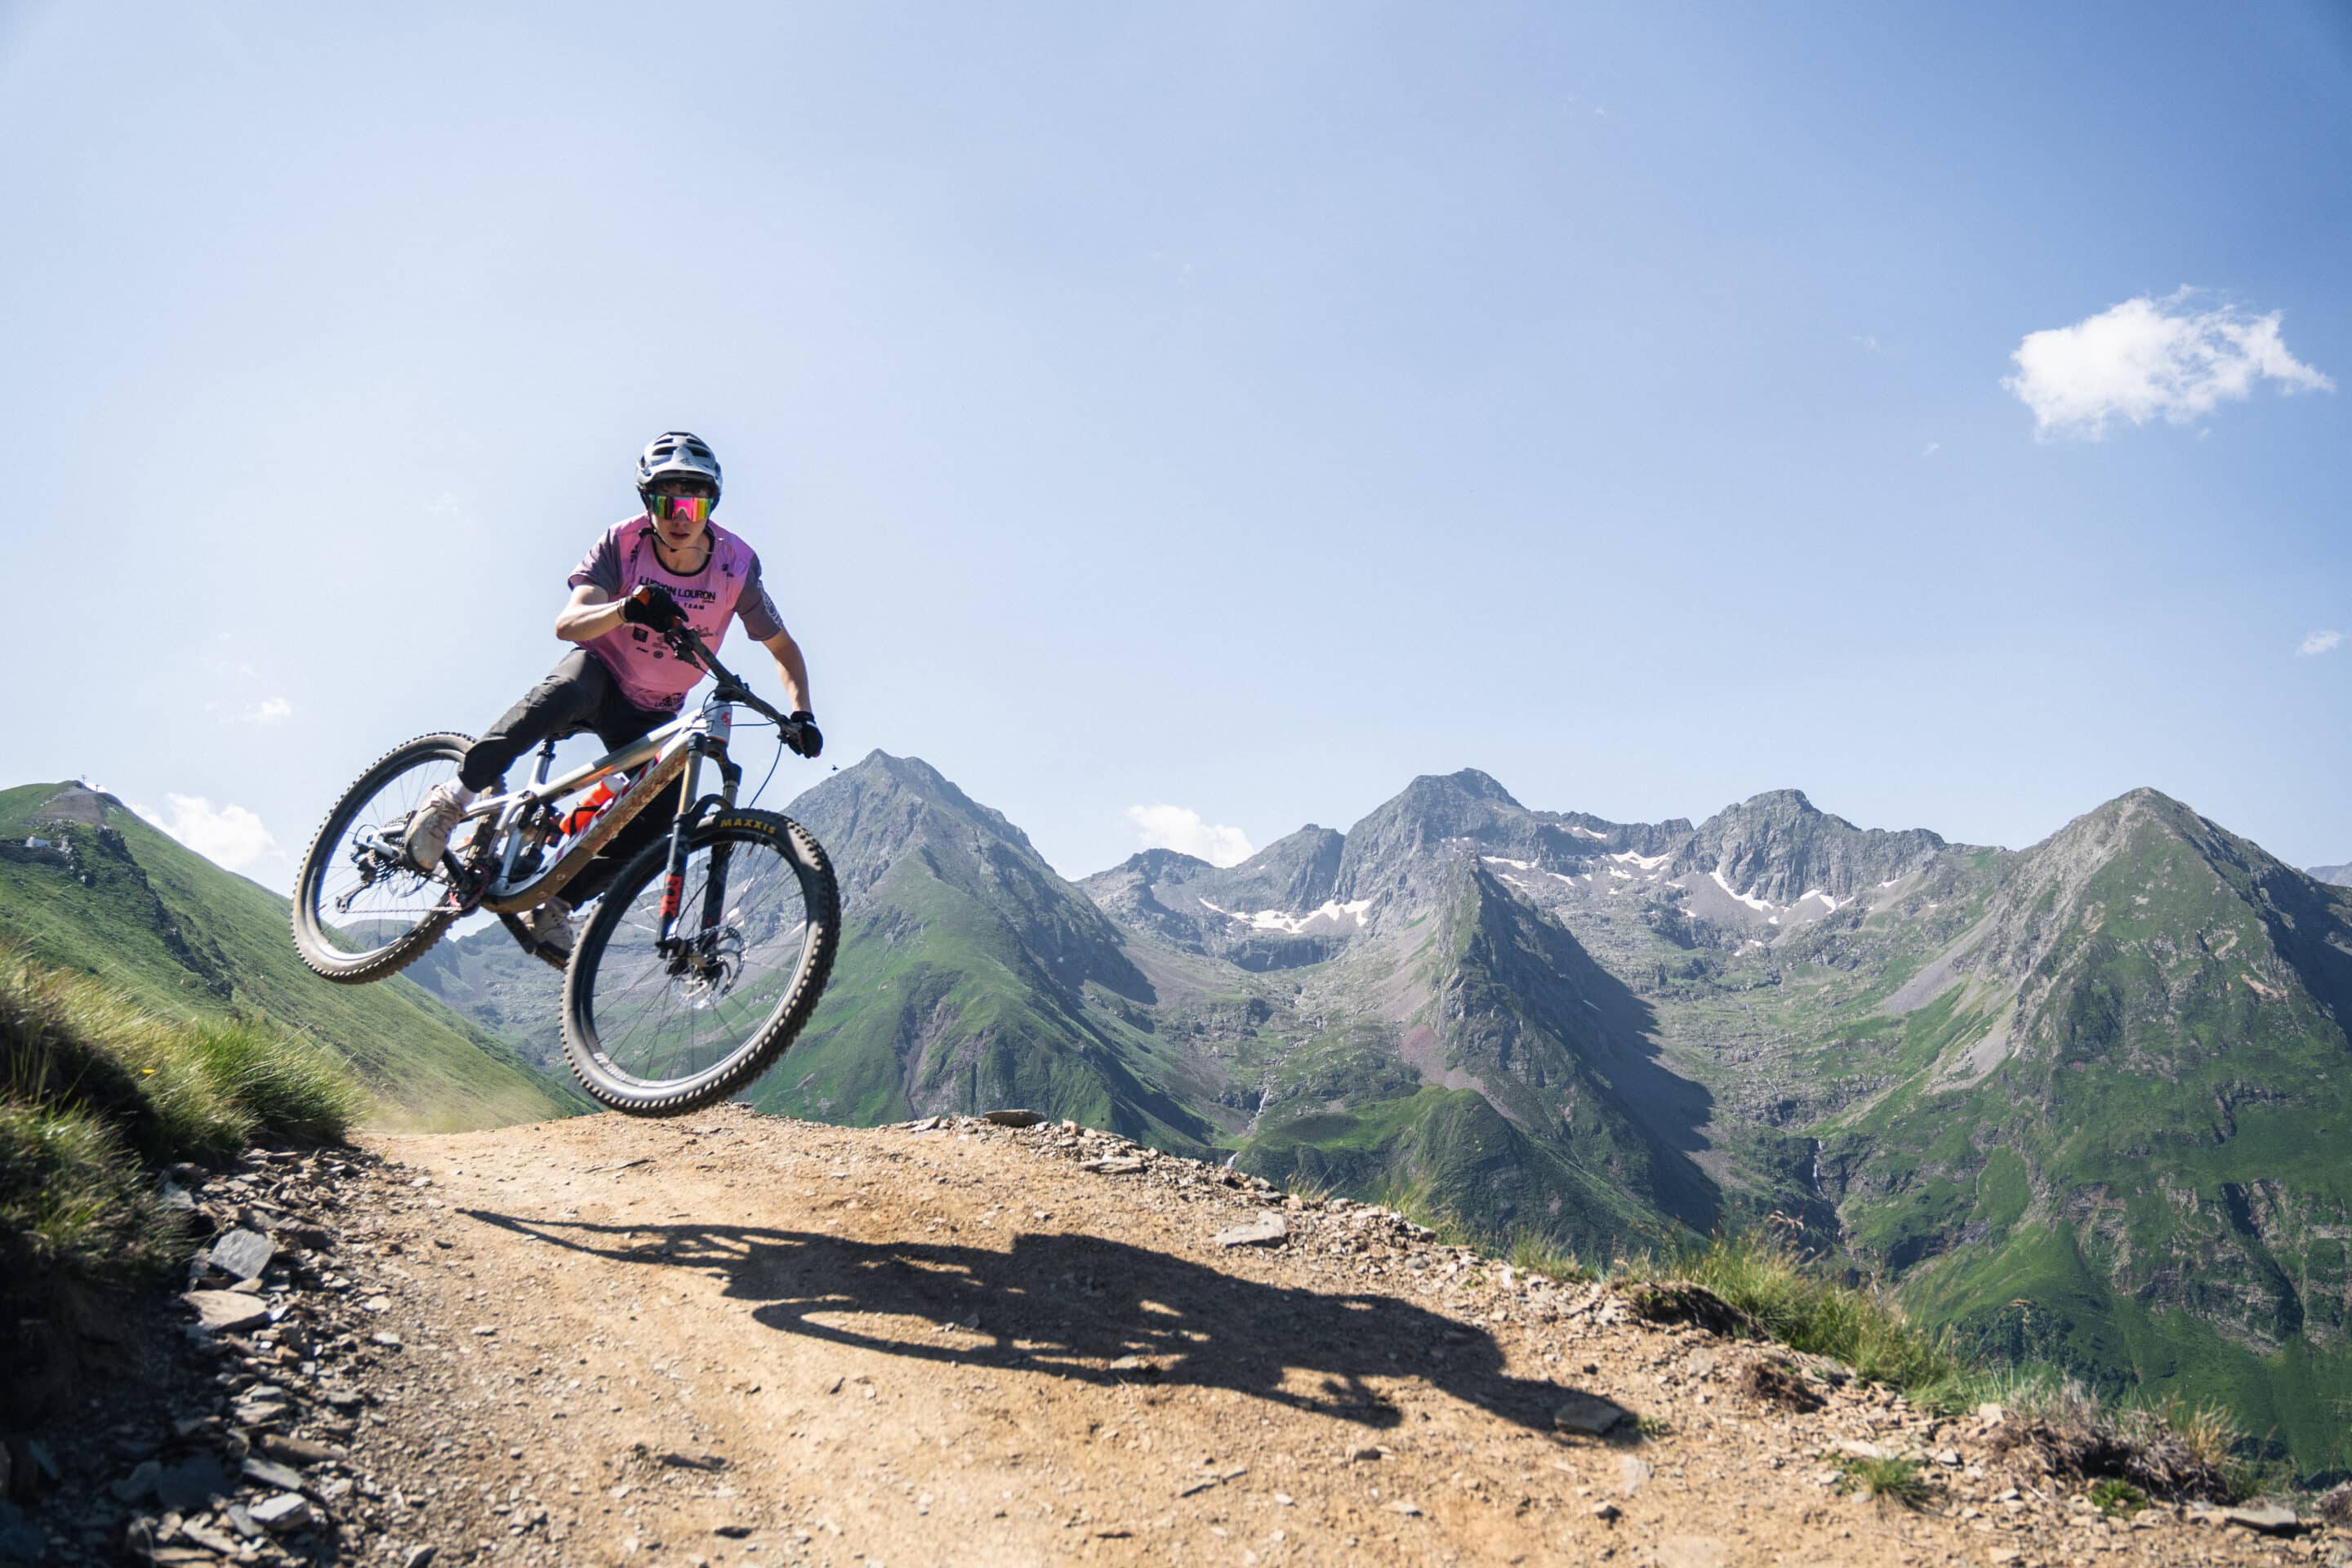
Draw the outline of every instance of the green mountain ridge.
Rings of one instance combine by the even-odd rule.
[[[69,784],[37,784],[0,791],[0,935],[49,964],[100,975],[157,1011],[185,1018],[236,1011],[258,1016],[311,1037],[348,1062],[378,1100],[379,1120],[404,1128],[454,1130],[545,1119],[585,1107],[566,1084],[531,1067],[502,1041],[403,978],[355,989],[327,985],[303,968],[289,944],[287,900],[189,851],[109,795]]]

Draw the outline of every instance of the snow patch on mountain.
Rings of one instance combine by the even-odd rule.
[[[1225,909],[1202,898],[1202,906],[1255,930],[1297,935],[1319,921],[1348,922],[1360,929],[1373,900],[1368,899],[1343,903],[1334,900],[1301,915],[1280,910],[1263,910],[1246,913]]]
[[[1733,889],[1724,876],[1719,867],[1708,873],[1717,887],[1729,897],[1759,912],[1772,913],[1780,908],[1769,900]]]

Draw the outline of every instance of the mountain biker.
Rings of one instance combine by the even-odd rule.
[[[721,468],[711,448],[694,434],[670,430],[648,442],[636,464],[641,514],[608,528],[569,577],[572,595],[554,621],[558,637],[579,646],[470,746],[455,781],[436,786],[411,819],[404,838],[408,856],[420,868],[437,866],[464,808],[521,755],[548,738],[593,729],[609,749],[617,749],[672,720],[705,671],[677,657],[659,633],[683,622],[715,652],[734,618],[772,653],[798,730],[787,731],[787,743],[805,758],[820,754],[823,738],[813,721],[804,659],[761,583],[760,559],[748,544],[709,520],[721,493]],[[567,955],[573,942],[572,909],[593,899],[628,860],[668,830],[677,812],[656,805],[640,812],[563,891],[530,912],[526,922],[534,942]]]

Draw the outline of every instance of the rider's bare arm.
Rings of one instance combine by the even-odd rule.
[[[813,712],[807,672],[802,650],[788,631],[780,627],[774,636],[761,640],[772,657],[789,700],[787,712]]]
[[[557,616],[554,630],[559,638],[576,643],[585,643],[624,624],[622,605],[604,589],[592,584],[583,584],[573,589],[570,600]]]

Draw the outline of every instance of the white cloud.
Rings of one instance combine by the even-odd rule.
[[[2343,635],[2339,630],[2314,630],[2303,639],[2297,649],[2298,657],[2310,657],[2325,654],[2336,648],[2343,641]]]
[[[1920,454],[1922,458],[1932,456],[1940,450],[1940,442],[1931,440],[1927,442]]]
[[[232,804],[215,810],[207,798],[167,793],[163,813],[134,805],[139,814],[189,847],[231,871],[240,870],[258,860],[281,857],[278,843],[254,812]]]
[[[2335,389],[2330,378],[2290,354],[2280,334],[2281,311],[2257,317],[2231,304],[2196,310],[2185,288],[2164,299],[2135,298],[2069,326],[2028,333],[2011,356],[2019,371],[2000,384],[2035,413],[2037,438],[2057,436],[2099,440],[2112,417],[2143,425],[2155,418],[2184,425],[2210,413],[2222,402],[2246,400],[2262,379],[2276,381],[2284,392]]]
[[[1138,826],[1139,841],[1144,847],[1164,847],[1202,858],[1220,867],[1232,866],[1249,858],[1255,850],[1244,831],[1234,826],[1206,824],[1195,810],[1164,804],[1129,806],[1127,814]]]
[[[291,718],[293,710],[289,702],[282,698],[273,697],[242,710],[237,716],[241,722],[264,726],[272,726],[285,723]]]

